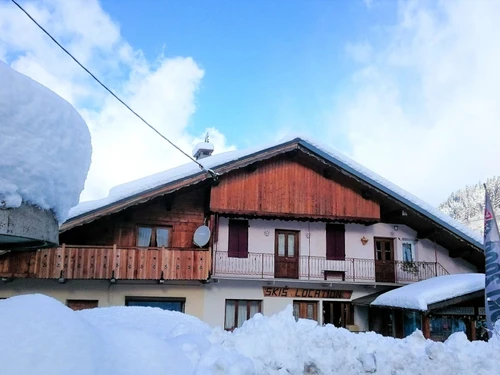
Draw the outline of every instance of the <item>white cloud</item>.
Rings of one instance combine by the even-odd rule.
[[[113,186],[190,161],[156,134],[107,93],[47,37],[12,3],[0,3],[0,58],[6,61],[15,69],[47,86],[73,104],[86,120],[92,133],[93,151],[92,162],[82,200],[94,199],[107,195],[108,190]],[[154,62],[147,61],[140,50],[133,49],[121,36],[119,26],[106,14],[95,0],[47,0],[23,3],[28,11],[84,64],[107,84],[135,110],[160,131],[190,154],[193,146],[202,136],[189,134],[186,129],[189,120],[195,109],[195,96],[204,72],[191,57],[166,58],[160,55]],[[228,150],[225,137],[216,128],[210,128],[211,140],[218,152]]]
[[[465,1],[426,3],[420,2],[400,2],[397,24],[387,30],[385,46],[374,50],[371,57],[352,78],[352,94],[345,95],[334,119],[343,126],[351,146],[351,154],[357,161],[435,205],[444,200],[451,191],[500,173],[500,107],[497,100],[500,95],[500,53],[497,47],[500,43],[500,25],[495,17],[500,13],[500,3],[492,1]]]
[[[363,0],[364,3],[367,8],[370,9],[373,5],[374,0]]]
[[[373,50],[371,44],[366,41],[362,41],[364,42],[354,43],[348,42],[346,45],[346,52],[348,56],[352,58],[356,62],[362,63],[366,63],[370,60]]]

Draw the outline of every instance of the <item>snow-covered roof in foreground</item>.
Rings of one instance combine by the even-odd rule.
[[[480,234],[472,230],[435,208],[409,193],[339,152],[325,145],[319,143],[307,137],[299,135],[289,135],[278,142],[244,150],[238,150],[215,155],[205,158],[200,161],[205,168],[214,169],[221,166],[269,149],[278,147],[287,143],[296,142],[321,156],[359,178],[399,200],[432,219],[468,241],[472,242],[477,246],[481,247],[483,241]],[[200,168],[193,162],[118,186],[111,189],[108,197],[94,201],[84,202],[71,209],[69,217],[72,218],[114,203],[127,198],[175,181],[200,173]]]
[[[70,208],[77,204],[89,170],[91,155],[91,145],[90,134],[85,122],[76,110],[66,101],[47,88],[28,77],[12,69],[0,60],[0,208],[17,208],[24,202],[34,205],[46,210],[52,210],[60,223],[66,220]]]
[[[380,295],[370,304],[374,306],[381,306],[410,309],[414,310],[427,311],[429,305],[485,289],[485,275],[478,273],[469,273],[467,274],[458,274],[435,277],[398,288]]]

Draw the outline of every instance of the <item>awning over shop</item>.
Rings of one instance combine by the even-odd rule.
[[[383,293],[376,297],[370,304],[370,306],[396,308],[426,312],[479,297],[484,293],[485,283],[485,275],[478,273],[471,273],[467,274],[460,274],[441,276],[425,280],[408,285]]]
[[[353,305],[362,306],[368,306],[379,296],[387,292],[387,290],[386,290],[378,292],[355,299],[351,300]]]

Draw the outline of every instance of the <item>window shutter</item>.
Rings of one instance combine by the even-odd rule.
[[[340,224],[327,224],[326,229],[326,256],[327,260],[345,260],[345,226]]]
[[[231,257],[248,258],[248,220],[229,220],[229,231],[228,252],[228,256]]]
[[[239,228],[237,222],[234,220],[229,220],[229,231],[228,252],[228,256],[231,257],[238,257],[239,253],[238,249],[239,247]]]
[[[242,258],[248,258],[248,221],[246,220],[241,220],[240,222],[239,235],[239,257]]]

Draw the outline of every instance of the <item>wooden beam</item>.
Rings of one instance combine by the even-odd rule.
[[[479,291],[467,294],[453,298],[443,301],[434,303],[428,305],[428,311],[432,312],[441,308],[467,301],[478,298],[480,298],[484,297],[484,289]]]
[[[457,250],[449,250],[449,257],[452,258],[465,258],[471,255],[473,251],[470,249],[461,249]]]
[[[435,237],[439,235],[439,232],[437,228],[431,228],[433,229],[429,229],[420,231],[417,232],[417,238],[422,239],[429,239],[434,240],[435,238]]]
[[[430,337],[430,317],[427,315],[422,315],[422,332],[424,336],[425,339],[429,339]]]
[[[211,208],[211,213],[218,213],[223,216],[250,217],[261,217],[281,219],[286,220],[319,221],[317,220],[346,222],[374,224],[381,221],[376,217],[362,217],[331,215],[318,215],[294,213],[278,212],[268,212],[248,210],[218,209]]]

